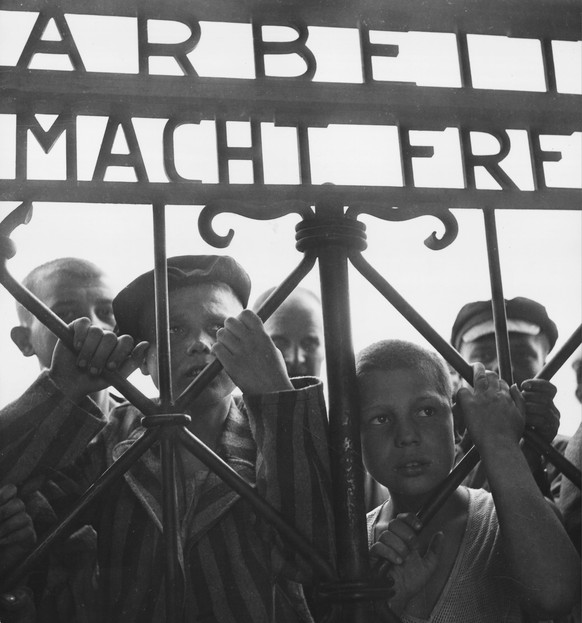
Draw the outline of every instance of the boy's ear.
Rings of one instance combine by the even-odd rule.
[[[24,356],[28,357],[33,356],[36,354],[33,346],[30,341],[30,331],[29,327],[18,325],[20,326],[13,327],[10,334],[12,340],[16,345]]]

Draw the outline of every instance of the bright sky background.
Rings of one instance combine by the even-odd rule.
[[[474,210],[454,211],[460,227],[458,239],[445,251],[427,250],[422,241],[434,230],[442,234],[442,225],[431,216],[400,223],[388,223],[365,215],[369,247],[364,255],[446,339],[458,310],[466,302],[491,298],[481,212]],[[95,261],[110,275],[116,290],[153,265],[151,210],[150,206],[89,205],[36,203],[32,222],[14,232],[18,253],[8,266],[18,279],[40,263],[61,256],[79,256]],[[559,328],[558,348],[572,333],[582,318],[582,213],[558,211],[497,211],[497,222],[506,299],[523,294],[544,304]],[[223,234],[232,226],[236,236],[227,251],[213,249],[201,240],[196,226],[200,207],[169,206],[167,210],[168,255],[229,252],[245,266],[253,280],[252,300],[265,289],[281,281],[301,259],[293,244],[297,215],[266,222],[225,215],[216,218],[216,229]],[[314,183],[401,185],[400,167],[395,165],[395,128],[335,127],[310,131]],[[437,86],[460,86],[453,35],[389,33],[376,40],[402,45],[398,59],[376,59],[374,69],[379,79],[404,80]],[[469,43],[476,87],[544,91],[538,42],[471,36]],[[134,19],[73,16],[67,20],[88,71],[137,72],[137,54]],[[200,75],[253,78],[251,26],[203,23],[200,44],[190,57]],[[354,345],[357,350],[375,340],[391,336],[423,341],[374,289],[354,272],[351,282]],[[356,30],[311,28],[308,42],[319,63],[315,81],[361,82]],[[12,297],[0,290],[0,405],[16,397],[36,377],[36,361],[23,358],[8,336],[16,320]],[[203,122],[176,135],[177,165],[183,175],[210,183],[217,182],[213,122]],[[415,162],[415,172],[418,185],[457,187],[461,185],[456,129],[425,135],[438,146],[434,159]],[[263,125],[266,183],[299,183],[292,131]],[[579,132],[569,138],[547,139],[546,147],[562,150],[562,162],[545,164],[549,186],[581,188],[581,141]],[[0,11],[0,65],[15,65],[37,14]],[[555,42],[559,91],[581,94],[581,56],[579,43]],[[79,178],[91,178],[107,119],[79,119]],[[150,181],[164,180],[159,146],[163,121],[137,120],[135,126]],[[554,380],[560,390],[556,401],[562,413],[561,433],[572,434],[580,420],[580,406],[574,398],[574,374],[569,361]],[[503,165],[523,190],[532,188],[524,132],[511,131],[512,150]],[[31,178],[62,179],[64,146],[61,142],[46,156],[40,148],[28,151]],[[10,178],[14,170],[14,119],[0,114],[0,178]],[[161,41],[183,40],[184,26],[166,23],[154,24],[150,35]],[[281,75],[302,73],[301,61],[276,56],[266,72]],[[67,59],[37,58],[32,66],[68,70]],[[235,123],[229,130],[229,140],[244,142],[248,127]],[[151,66],[159,73],[179,73],[167,58]],[[250,181],[244,164],[231,170],[235,181]],[[495,141],[482,136],[476,148],[496,152]],[[0,219],[18,203],[0,201]],[[317,269],[306,279],[305,286],[318,289]],[[477,179],[481,188],[496,187],[485,173]],[[110,171],[118,179],[134,179],[127,171]],[[295,38],[284,31],[270,32],[264,36]],[[124,138],[119,136],[114,149],[124,152]],[[47,31],[43,37],[58,39],[58,34]]]

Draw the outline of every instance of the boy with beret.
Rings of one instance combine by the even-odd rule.
[[[330,560],[333,550],[328,491],[326,420],[320,383],[310,378],[291,383],[280,354],[266,334],[258,317],[246,307],[251,283],[243,268],[227,256],[183,256],[168,259],[172,389],[177,397],[207,364],[218,358],[225,368],[185,410],[193,419],[188,428],[248,481],[315,545]],[[118,337],[82,319],[72,323],[78,352],[75,356],[58,343],[52,365],[25,395],[0,413],[0,437],[5,445],[0,464],[0,472],[17,484],[48,474],[62,485],[63,495],[72,501],[143,433],[140,414],[131,404],[114,409],[105,428],[103,416],[85,396],[107,385],[99,375],[102,369],[115,369],[126,375],[138,366],[158,383],[157,355],[154,322],[153,271],[137,278],[114,299],[113,306],[120,331],[129,333]],[[197,459],[180,447],[177,454],[180,536],[181,598],[179,606],[184,621],[230,623],[293,622],[310,620],[298,582],[310,581],[309,565],[299,558],[253,510]],[[99,502],[89,517],[98,534],[100,608],[95,621],[138,623],[165,621],[164,579],[161,510],[161,475],[159,447],[155,444]],[[243,392],[245,408],[239,407],[230,394],[236,384]],[[101,428],[96,440],[88,444]]]

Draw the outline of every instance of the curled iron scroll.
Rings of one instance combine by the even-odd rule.
[[[273,203],[247,203],[230,200],[208,203],[202,210],[199,216],[198,223],[199,231],[203,239],[209,244],[218,248],[224,248],[228,247],[234,235],[234,231],[230,229],[226,235],[222,236],[213,229],[213,219],[218,215],[224,213],[231,213],[257,220],[267,220],[279,218],[293,213],[297,213],[304,218],[312,218],[314,214],[309,204],[298,200],[290,200]]]
[[[424,240],[424,244],[429,248],[433,250],[442,250],[451,244],[457,237],[459,228],[457,219],[450,210],[434,205],[429,205],[425,204],[412,206],[402,207],[365,203],[367,204],[353,205],[347,210],[346,215],[353,218],[360,214],[368,214],[387,221],[402,221],[409,220],[423,216],[433,216],[442,222],[445,229],[444,233],[439,237],[435,231]]]

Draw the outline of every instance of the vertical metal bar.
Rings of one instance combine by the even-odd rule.
[[[544,72],[546,83],[546,88],[549,93],[557,93],[557,83],[556,78],[555,63],[552,44],[552,40],[545,37],[541,38],[541,48]]]
[[[177,515],[177,506],[176,473],[175,466],[176,442],[175,429],[168,428],[161,443],[162,480],[163,530],[165,573],[166,621],[180,623],[183,619],[183,593],[181,584],[179,560],[179,531]]]
[[[472,77],[469,53],[467,37],[467,34],[463,32],[459,32],[456,37],[461,83],[462,88],[472,88]]]
[[[350,317],[347,248],[341,245],[326,245],[319,248],[319,261],[329,394],[330,447],[338,555],[338,569],[340,577],[347,580],[356,580],[366,576],[368,572],[368,550],[365,517],[364,484],[359,431],[359,414],[355,372],[355,359],[352,342]],[[365,623],[367,604],[350,605],[352,617],[351,621]]]
[[[157,358],[160,399],[163,412],[169,412],[172,404],[171,359],[169,336],[169,299],[167,273],[165,212],[165,204],[153,204],[153,213],[154,260],[155,264],[154,273]]]
[[[182,597],[180,587],[179,549],[178,505],[176,485],[175,454],[175,432],[168,427],[163,433],[161,444],[163,528],[166,612],[166,620],[178,623],[182,616]],[[163,413],[168,413],[172,407],[171,358],[169,336],[169,301],[167,271],[165,216],[165,204],[153,204],[154,255],[155,261],[154,271],[157,360],[160,397]]]
[[[513,382],[513,377],[504,297],[503,292],[496,225],[494,209],[483,209],[484,218],[492,298],[492,306],[499,371],[499,376],[505,380],[510,386]]]

